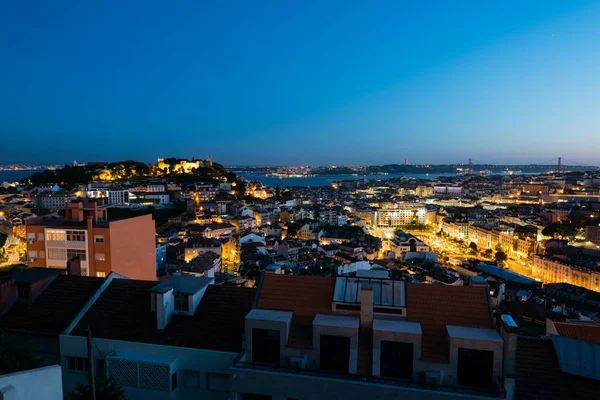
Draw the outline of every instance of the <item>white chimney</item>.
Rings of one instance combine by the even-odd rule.
[[[505,377],[514,379],[516,370],[517,333],[518,326],[510,315],[504,314],[501,318],[501,325],[500,332],[504,341],[503,350],[503,368]]]
[[[360,325],[366,327],[373,327],[373,288],[371,284],[362,284],[360,288],[361,291],[360,296],[361,305],[360,303]]]
[[[156,305],[157,325],[157,329],[162,331],[166,328],[174,311],[174,292],[173,288],[172,288],[162,293],[156,293]]]

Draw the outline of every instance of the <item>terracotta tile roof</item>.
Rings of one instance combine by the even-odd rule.
[[[600,325],[587,324],[579,323],[569,323],[553,322],[559,335],[562,336],[580,340],[592,342],[596,343],[600,343]]]
[[[194,315],[173,315],[165,330],[161,332],[157,330],[156,314],[151,312],[150,299],[150,289],[156,285],[156,281],[143,281],[114,279],[73,331],[72,335],[82,336],[86,334],[86,327],[89,322],[94,337],[118,340],[234,352],[241,352],[245,318],[251,308],[256,289],[221,285],[209,285]]]
[[[446,326],[451,325],[493,329],[486,287],[468,286],[458,286],[419,284],[411,284],[406,284],[407,318],[409,322],[419,322],[423,333],[422,340],[422,360],[432,362],[447,363],[449,355],[449,344],[447,336]]]
[[[331,307],[335,282],[335,278],[325,277],[270,274],[264,274],[257,304],[257,308],[279,310],[293,311],[292,324],[288,341],[289,347],[302,348],[310,348],[312,344],[312,321],[317,313],[331,313]]]
[[[64,331],[102,284],[105,278],[58,275],[38,297],[31,303],[16,303],[0,321],[0,329],[17,330],[23,330],[42,333],[59,334]]]
[[[514,400],[576,400],[597,398],[600,391],[600,382],[564,373],[560,369],[557,357],[551,340],[519,337],[517,343],[516,374],[515,391]]]

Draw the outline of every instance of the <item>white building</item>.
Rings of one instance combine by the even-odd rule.
[[[53,365],[30,370],[22,371],[5,375],[0,375],[0,399],[13,400],[63,400],[61,369],[60,365]]]

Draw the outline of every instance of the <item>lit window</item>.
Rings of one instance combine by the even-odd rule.
[[[95,261],[100,262],[105,262],[105,254],[103,253],[95,253]]]
[[[104,278],[106,277],[106,273],[104,272],[97,272],[96,275],[98,277]]]

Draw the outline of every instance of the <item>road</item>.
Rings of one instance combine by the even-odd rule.
[[[421,232],[413,232],[412,234],[422,240],[432,248],[432,250],[439,254],[443,253],[451,259],[471,259],[475,258],[483,260],[487,259],[479,254],[472,254],[468,248],[458,244],[452,240],[441,238],[433,233]],[[510,271],[535,279],[533,275],[531,265],[529,262],[512,259],[508,259],[505,263],[505,267]]]

